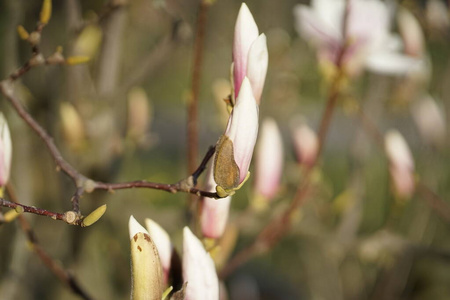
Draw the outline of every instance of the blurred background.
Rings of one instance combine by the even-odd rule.
[[[53,15],[42,34],[40,50],[47,57],[62,45],[64,56],[84,55],[92,58],[87,64],[71,66],[45,66],[31,69],[16,85],[17,92],[31,114],[54,138],[66,159],[81,172],[94,179],[109,182],[143,179],[171,184],[187,176],[186,108],[191,86],[193,47],[198,1],[190,0],[62,0],[53,2]],[[335,112],[311,192],[294,219],[291,232],[268,253],[254,258],[228,277],[225,283],[231,299],[450,299],[450,224],[432,208],[429,199],[417,192],[405,200],[393,194],[387,158],[343,100]],[[248,0],[248,5],[260,30],[268,36],[269,67],[260,109],[260,119],[270,116],[276,120],[281,130],[285,149],[283,173],[280,190],[267,212],[243,215],[253,194],[253,178],[233,197],[230,221],[235,252],[248,245],[268,221],[288,206],[302,177],[291,132],[296,120],[300,119],[316,131],[326,102],[328,84],[320,70],[315,50],[295,29],[294,6],[308,1],[266,1]],[[432,127],[429,131],[421,129],[414,112],[424,94],[433,98],[444,121],[450,110],[450,26],[447,3],[436,0],[388,2],[406,8],[417,18],[424,33],[428,71],[418,79],[408,76],[390,76],[367,72],[350,80],[348,97],[360,104],[381,133],[394,128],[403,134],[413,153],[417,177],[449,205],[450,185],[449,129]],[[182,228],[188,223],[186,208],[187,195],[144,189],[133,189],[108,193],[100,191],[82,196],[81,209],[85,214],[106,202],[109,209],[99,222],[88,228],[75,227],[43,217],[26,215],[44,249],[73,273],[83,288],[95,299],[127,299],[130,293],[130,276],[128,220],[131,214],[140,222],[151,217],[169,232],[177,250],[181,251]],[[199,159],[223,132],[227,115],[221,100],[227,96],[234,26],[241,1],[217,0],[208,8],[199,102]],[[13,146],[11,182],[21,203],[59,212],[71,210],[70,199],[74,192],[72,182],[63,174],[55,171],[55,165],[44,145],[2,98],[0,108],[5,114],[11,130]],[[0,224],[0,299],[78,299],[43,264],[33,252],[17,222]],[[21,24],[30,32],[35,27],[42,4],[39,0],[0,0],[0,76],[5,78],[30,58],[30,46],[18,37],[16,27]],[[444,133],[432,139],[433,129]],[[393,12],[392,31],[398,30]]]

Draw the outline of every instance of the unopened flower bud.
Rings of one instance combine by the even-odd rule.
[[[75,65],[82,64],[86,63],[90,61],[90,57],[84,56],[71,56],[66,59],[66,64],[71,65]]]
[[[247,69],[248,55],[251,45],[257,38],[259,34],[258,28],[250,11],[245,3],[242,3],[236,22],[234,35],[233,48],[233,60],[234,68],[233,72],[234,80],[235,96],[237,99],[243,79],[246,75]]]
[[[145,92],[142,88],[134,88],[129,92],[128,97],[128,126],[127,130],[130,137],[139,142],[144,140],[147,134],[148,130],[150,126],[150,122],[152,111],[151,107],[149,104],[149,100]]]
[[[213,300],[219,299],[219,283],[213,260],[212,260],[210,256],[205,250],[200,240],[192,233],[188,227],[185,227],[183,231],[183,278],[186,283],[187,281],[186,296],[185,300],[196,300],[198,299]]]
[[[312,166],[316,160],[318,148],[318,141],[317,134],[305,123],[302,122],[294,125],[293,131],[292,135],[295,149],[299,163],[308,167]]]
[[[105,204],[96,209],[83,219],[81,225],[83,227],[87,227],[92,225],[98,221],[104,214],[106,211],[107,205]]]
[[[216,146],[216,150],[214,162],[214,179],[218,186],[216,188],[221,197],[233,194],[235,190],[239,189],[248,175],[249,166],[253,155],[253,151],[256,141],[258,130],[258,106],[255,100],[249,80],[244,78],[236,104],[230,116],[226,130]]]
[[[8,125],[3,113],[0,112],[0,187],[5,186],[9,179],[10,173],[12,154],[12,145],[10,133]]]
[[[64,138],[68,145],[71,149],[76,151],[81,149],[84,143],[85,139],[85,128],[82,120],[78,112],[74,106],[68,102],[63,102],[60,106],[60,112],[62,131]]]
[[[102,40],[102,32],[99,26],[92,25],[87,25],[82,31],[77,38],[74,47],[74,54],[82,56],[90,57],[94,57],[96,55]]]
[[[414,191],[415,186],[414,177],[414,162],[409,148],[403,136],[397,130],[389,130],[385,136],[385,149],[390,165],[390,171],[394,189],[397,195],[401,198],[407,199],[411,197]]]
[[[47,24],[51,17],[52,11],[52,4],[51,0],[44,0],[42,6],[40,14],[40,22],[43,24]]]
[[[437,146],[441,146],[445,142],[446,134],[446,121],[442,109],[438,105],[434,99],[429,95],[424,95],[419,101],[413,104],[412,109],[412,115],[420,134],[424,141],[430,144]]]
[[[205,237],[210,238],[217,239],[221,237],[225,230],[227,224],[230,205],[231,201],[231,197],[230,196],[220,199],[214,199],[206,197],[202,197],[203,203],[201,215],[201,226],[202,232]],[[206,176],[206,182],[204,186],[204,191],[214,192],[216,185],[213,174],[213,165],[209,164]]]
[[[146,230],[131,216],[129,224],[131,247],[132,282],[132,299],[147,299],[158,300],[162,299],[163,289],[163,285],[162,270],[159,255],[156,246]]]
[[[280,131],[275,121],[271,118],[266,118],[263,122],[259,142],[257,147],[256,156],[255,190],[257,195],[262,197],[266,200],[272,199],[276,194],[278,190],[282,173],[283,163],[283,144]]]
[[[404,46],[404,52],[408,55],[416,57],[420,57],[424,54],[425,42],[425,38],[421,27],[419,22],[415,16],[411,12],[404,8],[400,8],[398,15],[398,22],[399,30],[403,40]]]
[[[17,31],[19,35],[19,37],[23,40],[27,40],[29,38],[29,34],[25,28],[21,25],[18,25],[17,27]]]

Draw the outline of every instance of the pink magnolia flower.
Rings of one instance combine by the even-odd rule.
[[[214,199],[206,197],[202,198],[203,202],[201,217],[201,226],[202,232],[205,237],[216,239],[221,237],[225,230],[228,218],[230,205],[231,201],[231,196],[219,199]],[[211,163],[208,168],[207,175],[207,180],[204,189],[206,191],[214,192],[216,185],[213,174],[213,166]]]
[[[263,34],[259,35],[259,31],[253,17],[246,4],[242,3],[236,22],[233,46],[233,60],[232,71],[233,75],[234,97],[238,97],[243,79],[247,76],[249,78],[253,91],[254,97],[259,105],[265,80],[268,64],[268,54],[266,40],[266,36]]]
[[[294,10],[296,21],[296,28],[300,35],[311,41],[318,49],[318,56],[321,61],[326,61],[336,64],[342,51],[346,46],[342,62],[349,73],[355,75],[359,73],[364,66],[373,71],[388,74],[404,74],[423,66],[423,61],[400,53],[398,40],[390,32],[390,13],[386,3],[379,0],[349,0],[347,7],[346,0],[312,0],[311,7],[304,5],[297,5]],[[346,22],[343,21],[346,15]]]
[[[188,227],[185,227],[183,231],[183,277],[185,282],[187,282],[186,295],[185,300],[195,300],[199,299],[206,300],[219,300],[219,283],[213,260],[212,260],[210,256],[205,250],[199,239],[192,233]]]
[[[214,162],[214,179],[217,184],[216,190],[220,193],[222,197],[232,194],[234,190],[238,189],[240,184],[242,184],[247,177],[250,163],[252,158],[258,131],[258,119],[259,109],[254,97],[249,80],[245,77],[242,83],[238,98],[228,121],[227,129],[217,144]]]
[[[310,167],[314,164],[317,156],[318,146],[319,146],[317,134],[305,123],[302,122],[294,126],[292,133],[293,140],[297,158],[300,164]]]
[[[389,130],[385,136],[385,150],[391,167],[389,168],[395,191],[400,198],[410,198],[415,189],[414,174],[414,163],[412,155],[406,142],[402,135],[397,130]]]
[[[263,121],[262,126],[260,140],[257,147],[256,162],[256,176],[255,189],[257,194],[262,196],[267,199],[272,199],[276,194],[279,187],[283,165],[283,143],[280,131],[274,119],[270,118],[267,118]]]
[[[12,155],[12,145],[10,133],[8,125],[3,113],[0,112],[0,187],[5,186],[9,179]]]

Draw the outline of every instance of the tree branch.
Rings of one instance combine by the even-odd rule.
[[[81,287],[74,276],[67,270],[62,267],[60,263],[57,262],[43,249],[29,223],[23,215],[19,215],[19,221],[20,225],[32,247],[33,250],[41,260],[47,267],[58,279],[75,293],[83,299],[88,300],[92,299]],[[11,184],[7,184],[6,188],[9,195],[13,202],[17,204],[17,198]],[[4,199],[0,199],[1,202]]]

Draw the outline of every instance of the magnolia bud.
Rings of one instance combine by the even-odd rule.
[[[317,134],[305,123],[301,123],[294,126],[292,135],[295,149],[299,163],[308,167],[314,165],[317,156],[318,146],[318,141]]]
[[[12,154],[12,145],[10,133],[8,125],[3,113],[0,112],[0,187],[5,186],[9,179],[10,173]]]
[[[283,163],[283,144],[280,131],[275,121],[271,118],[266,118],[263,122],[259,141],[256,154],[256,173],[255,190],[257,194],[268,200],[272,199],[276,194],[279,186],[282,173]]]
[[[258,130],[258,117],[259,111],[248,79],[244,78],[238,98],[229,119],[226,131],[217,144],[214,162],[214,179],[218,186],[217,191],[221,197],[233,194],[235,190],[239,189],[248,175],[249,166],[253,155],[253,151],[256,141]]]
[[[415,184],[414,179],[414,162],[409,148],[403,136],[397,130],[389,130],[385,136],[385,150],[391,167],[389,168],[393,182],[393,186],[396,194],[401,198],[409,199],[414,191]]]
[[[228,197],[220,199],[215,199],[204,197],[203,202],[201,217],[201,226],[202,232],[205,237],[216,239],[221,237],[225,230],[227,223],[231,199],[229,195]],[[203,190],[207,191],[214,192],[216,185],[213,174],[213,166],[211,163],[208,168],[207,175],[207,180]]]
[[[131,216],[130,219],[129,226],[131,242],[131,254],[132,276],[132,299],[145,299],[160,300],[162,299],[163,289],[162,270],[160,260],[156,246],[146,230]]]
[[[185,282],[187,282],[186,295],[185,300],[195,300],[199,299],[210,300],[215,300],[219,298],[219,283],[213,260],[203,247],[203,246],[199,239],[192,233],[188,227],[185,227],[183,231],[183,277]]]

